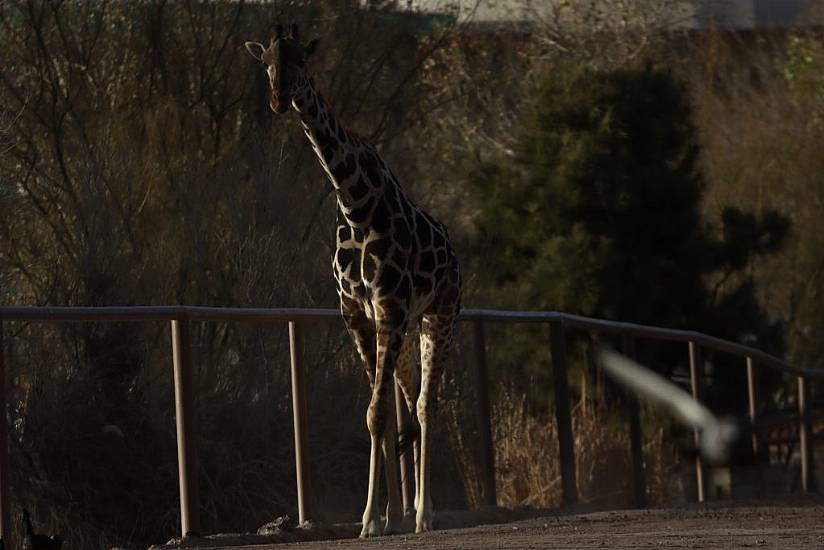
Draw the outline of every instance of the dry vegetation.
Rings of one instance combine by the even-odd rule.
[[[536,460],[536,457],[558,456],[557,428],[554,419],[528,413],[519,403],[524,402],[515,396],[498,401],[495,411],[496,464],[498,468],[497,489],[501,505],[510,506],[554,507],[561,503],[561,480],[558,461]],[[632,477],[628,428],[621,408],[581,401],[572,410],[575,451],[576,480],[580,501],[600,506],[625,508],[631,503]],[[664,428],[651,429],[655,420],[648,422],[643,444],[648,499],[651,505],[663,505],[669,503],[677,457],[671,445],[665,443]]]

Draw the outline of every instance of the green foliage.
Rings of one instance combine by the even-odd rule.
[[[824,113],[824,75],[820,69],[824,64],[824,45],[817,36],[794,35],[789,38],[787,45],[787,57],[781,62],[783,75],[793,95],[797,101],[806,102],[812,101],[817,107],[815,114],[817,122],[821,122],[820,118]]]
[[[479,214],[479,250],[488,249],[482,268],[496,292],[498,303],[510,307],[557,310],[625,321],[696,329],[736,340],[747,334],[757,337],[776,334],[758,307],[750,281],[745,277],[732,284],[727,280],[747,267],[754,258],[778,251],[788,231],[788,220],[772,210],[759,215],[730,207],[725,212],[719,238],[701,216],[704,182],[699,169],[697,139],[684,89],[664,70],[653,68],[600,71],[563,62],[552,66],[538,82],[512,154],[479,161],[468,170],[468,179]],[[508,355],[525,359],[533,354],[512,345]],[[547,370],[528,364],[526,371],[541,373]]]

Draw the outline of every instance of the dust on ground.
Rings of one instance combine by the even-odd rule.
[[[724,549],[733,548],[824,548],[824,498],[813,497],[779,502],[717,503],[660,509],[605,511],[580,513],[568,510],[512,510],[492,508],[466,512],[442,512],[436,521],[436,531],[418,535],[409,533],[364,540],[357,539],[359,524],[287,529],[276,535],[222,535],[152,548],[185,547],[195,549],[224,550],[234,549],[278,550],[290,548],[317,550],[329,548],[433,549],[554,548],[596,549],[676,548]]]

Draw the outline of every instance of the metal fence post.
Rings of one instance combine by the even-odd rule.
[[[802,490],[806,493],[814,492],[814,472],[812,450],[810,443],[810,436],[811,430],[808,406],[809,398],[809,388],[805,377],[801,376],[797,377],[798,391],[799,434],[799,446],[801,465],[801,484]]]
[[[758,373],[752,357],[747,355],[746,360],[747,386],[748,392],[748,417],[750,421],[751,431],[751,447],[753,455],[755,479],[753,484],[757,495],[763,496],[766,492],[766,474],[764,470],[764,463],[759,455],[761,454],[760,437],[757,429],[758,399]]]
[[[9,541],[11,534],[10,514],[8,496],[9,496],[8,477],[8,457],[6,401],[5,381],[6,377],[5,368],[5,349],[3,337],[3,323],[0,322],[0,440],[0,538],[4,541]],[[8,547],[12,547],[10,543]]]
[[[303,524],[311,518],[311,491],[309,475],[308,454],[307,409],[306,405],[303,357],[303,336],[302,325],[296,321],[289,321],[289,334],[291,367],[292,399],[297,487],[299,524]]]
[[[194,374],[191,360],[189,322],[187,317],[171,321],[171,331],[173,358],[176,424],[181,516],[181,533],[183,537],[198,536],[200,532],[198,477],[198,462],[196,446],[197,436],[197,413],[194,400]]]
[[[563,320],[550,321],[550,332],[552,367],[555,396],[555,414],[558,431],[560,465],[562,482],[562,504],[568,505],[577,503],[577,494],[574,443],[570,408],[565,337]]]
[[[475,380],[478,404],[477,409],[481,448],[481,462],[483,485],[483,503],[492,506],[497,505],[494,446],[492,436],[490,406],[488,384],[488,373],[485,348],[486,350],[484,329],[482,321],[473,321],[475,368]]]
[[[637,397],[629,392],[626,392],[628,421],[629,425],[631,458],[633,477],[633,507],[642,508],[647,506],[646,493],[646,485],[643,458],[642,433],[640,419],[640,409]],[[633,336],[625,333],[622,337],[622,346],[624,354],[631,359],[635,359],[635,342]]]
[[[693,398],[699,402],[704,390],[704,371],[699,348],[696,342],[689,341],[689,354],[691,386]],[[696,454],[696,481],[698,502],[705,502],[706,496],[707,470],[698,451]],[[694,438],[696,449],[700,449],[700,434],[697,428],[694,432]]]

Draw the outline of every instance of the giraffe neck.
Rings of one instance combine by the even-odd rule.
[[[383,183],[379,173],[382,162],[369,144],[360,138],[350,133],[337,119],[320,94],[315,90],[311,79],[307,78],[301,92],[293,98],[293,107],[298,111],[304,131],[310,142],[321,165],[336,191],[340,209],[354,227],[368,224],[375,198],[383,192]]]

